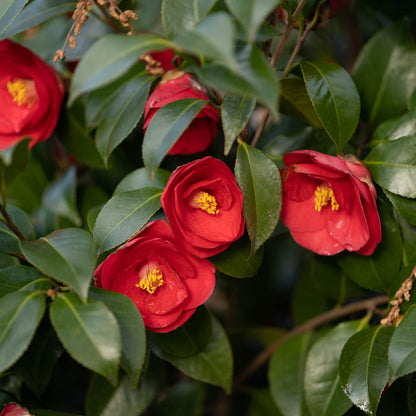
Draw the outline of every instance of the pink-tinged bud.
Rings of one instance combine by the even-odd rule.
[[[2,412],[0,416],[33,416],[27,409],[23,408],[17,404],[13,403],[9,403],[4,407]]]

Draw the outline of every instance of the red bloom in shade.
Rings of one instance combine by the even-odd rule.
[[[197,307],[204,303],[212,293],[215,285],[215,267],[207,260],[196,257],[184,250],[175,238],[168,224],[163,220],[158,220],[147,225],[118,250],[108,256],[104,262],[99,265],[95,272],[95,282],[96,286],[124,294],[131,298],[141,313],[146,327],[155,332],[169,332],[184,324],[191,316]]]
[[[162,80],[148,99],[145,107],[144,116],[144,130],[146,130],[152,118],[159,109],[169,103],[183,99],[188,99],[193,98],[205,100],[209,100],[205,89],[189,74],[179,71],[169,71],[163,76]],[[198,114],[188,127],[187,129],[169,151],[168,154],[190,154],[205,151],[213,141],[217,132],[217,126],[219,119],[219,111],[207,103]]]
[[[164,69],[164,71],[174,70],[177,68],[173,65],[173,61],[175,57],[175,55],[172,49],[168,49],[164,50],[155,52],[150,52],[149,54],[152,58],[160,63],[160,67]]]
[[[376,191],[372,183],[370,174],[366,168],[353,156],[336,157],[309,150],[291,152],[285,155],[283,159],[286,166],[281,172],[283,183],[283,201],[281,219],[288,228],[292,236],[298,244],[321,255],[334,255],[346,249],[364,255],[371,255],[381,239],[381,226],[376,204]]]
[[[216,254],[226,249],[231,243],[239,238],[244,233],[243,195],[232,172],[225,163],[212,157],[205,157],[177,168],[171,175],[161,198],[162,206],[174,233],[176,237],[190,252],[202,257],[208,257]]]
[[[351,0],[329,0],[330,8],[330,13],[331,17],[338,13],[348,6],[351,2]]]
[[[27,409],[23,408],[22,407],[18,405],[13,403],[9,403],[4,407],[2,412],[1,412],[0,416],[32,416]]]
[[[49,137],[56,125],[64,95],[63,85],[53,69],[28,49],[18,44],[8,40],[2,40],[0,44],[0,150],[4,150],[25,137],[31,137],[30,146]]]

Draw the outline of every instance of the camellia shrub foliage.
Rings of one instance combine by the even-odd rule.
[[[416,415],[416,210],[416,8],[413,0],[72,0],[0,0],[0,416],[176,416],[231,415],[266,416]]]

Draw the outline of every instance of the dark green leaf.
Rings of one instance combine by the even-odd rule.
[[[381,395],[389,379],[389,370],[386,358],[388,353],[390,339],[393,333],[393,327],[388,327],[376,326],[361,331],[353,335],[346,343],[343,348],[340,359],[339,368],[339,373],[341,385],[344,392],[354,404],[369,415],[375,415]]]
[[[35,232],[34,227],[29,216],[25,212],[19,208],[15,206],[8,204],[6,208],[7,213],[13,222],[17,227],[24,237],[28,240],[35,239]]]
[[[91,301],[84,303],[73,293],[60,293],[55,301],[51,304],[50,313],[51,322],[58,336],[65,348],[74,359],[86,367],[104,376],[113,384],[117,383],[118,369],[121,353],[120,331],[115,317],[103,303]]]
[[[362,112],[365,119],[372,123],[376,124],[398,115],[406,109],[408,100],[415,88],[414,80],[416,75],[416,48],[409,31],[408,23],[403,20],[391,25],[379,32],[369,40],[362,50],[356,62],[353,72],[353,76],[362,101]]]
[[[337,146],[339,152],[341,153],[345,145],[349,140],[354,132],[358,122],[360,114],[360,99],[354,83],[347,71],[336,63],[314,60],[312,61],[302,61],[300,65],[308,93],[317,115],[321,122],[323,127],[333,141]]]
[[[23,292],[14,292],[4,296],[0,300],[0,372],[8,368],[21,356],[28,346],[44,313],[45,307],[45,297],[39,292]]]
[[[275,404],[271,395],[270,391],[266,389],[257,389],[252,388],[243,390],[250,396],[251,401],[248,416],[282,416]]]
[[[19,259],[11,255],[3,254],[5,253],[0,253],[0,270],[4,268],[6,268],[12,266],[20,265]]]
[[[146,187],[154,187],[164,189],[167,183],[171,173],[170,171],[164,169],[160,169],[156,170],[153,182],[154,183],[150,182],[146,169],[142,167],[131,172],[123,178],[117,186],[114,192],[114,195],[121,193],[140,189]]]
[[[90,299],[103,301],[113,313],[117,320],[121,332],[122,350],[121,365],[132,380],[133,388],[137,385],[141,372],[145,357],[146,349],[146,333],[142,318],[136,306],[129,298],[122,294],[93,287],[90,293]]]
[[[285,416],[307,416],[308,414],[304,397],[304,376],[306,356],[308,351],[311,340],[311,333],[300,334],[285,341],[276,351],[272,357],[269,365],[268,376],[270,389],[272,396],[280,411]]]
[[[31,411],[37,416],[82,416],[78,414],[64,412],[51,410],[47,409],[36,409]]]
[[[96,260],[96,250],[90,234],[82,229],[73,229],[69,228],[56,231],[49,235],[41,238],[35,241],[21,241],[21,250],[27,260],[42,272],[51,277],[72,287],[80,296],[84,300],[86,300],[89,286],[92,278]]]
[[[171,148],[180,137],[192,121],[202,109],[206,105],[206,101],[195,99],[184,99],[168,103],[157,111],[148,126],[144,137],[142,150],[144,163],[150,179],[152,181],[156,171],[165,156]]]
[[[153,214],[161,207],[160,198],[162,190],[155,188],[147,187],[134,191],[124,192],[116,195],[110,199],[100,212],[95,223],[94,232],[94,238],[100,253],[110,249],[124,242],[142,228]]]
[[[20,254],[19,239],[15,233],[5,224],[2,222],[0,222],[0,252],[10,254]]]
[[[235,167],[235,172],[236,178],[244,196],[244,213],[246,220],[246,225],[252,244],[252,251],[253,253],[269,238],[277,224],[279,218],[281,206],[281,182],[279,170],[275,164],[261,151],[241,142],[238,149],[237,157]]]
[[[254,98],[231,93],[227,92],[225,95],[221,105],[221,117],[224,135],[224,154],[228,155],[229,152],[236,138],[237,138],[248,122],[255,107],[255,102]]]
[[[71,84],[71,89],[68,104],[71,105],[77,97],[81,94],[106,85],[125,73],[130,67],[134,65],[142,54],[152,51],[159,51],[173,46],[170,42],[160,37],[153,34],[144,34],[129,36],[114,34],[110,34],[99,39],[85,54],[76,69]]]
[[[0,33],[1,39],[4,39],[3,35],[16,18],[25,5],[29,0],[4,0],[0,5]]]
[[[206,15],[216,2],[216,0],[163,0],[162,5],[162,20],[165,32],[168,38],[173,38],[185,32],[190,30]]]
[[[416,136],[407,136],[391,142],[387,142],[378,145],[369,153],[364,162],[370,171],[374,181],[389,191],[398,195],[410,198],[416,198],[416,182],[414,179],[416,176]]]
[[[416,225],[416,200],[403,197],[392,193],[387,190],[383,189],[384,192],[392,204],[397,210],[404,219],[411,224]]]

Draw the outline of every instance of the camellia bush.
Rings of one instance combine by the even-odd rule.
[[[232,415],[267,416],[416,415],[416,228],[416,9],[414,1],[332,0],[0,0],[0,416],[176,416]]]

